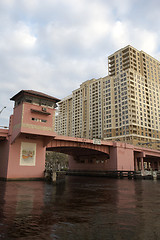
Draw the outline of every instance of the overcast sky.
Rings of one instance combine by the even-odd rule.
[[[8,107],[0,114],[0,126],[8,125],[9,117],[12,113],[13,102],[9,100],[11,97],[21,90],[30,89],[40,91],[60,99],[71,94],[74,89],[78,88],[81,83],[89,79],[103,77],[108,75],[107,62],[107,57],[119,49],[127,45],[131,45],[139,50],[143,50],[159,60],[160,58],[160,1],[158,0],[57,0],[0,0],[0,111],[4,106]]]

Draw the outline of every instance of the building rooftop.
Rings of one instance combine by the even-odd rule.
[[[51,100],[57,102],[61,101],[60,100],[60,99],[53,97],[49,95],[45,94],[44,93],[32,90],[22,90],[19,92],[11,98],[10,99],[10,100],[15,101],[21,96],[21,97],[25,95],[35,96],[46,99]]]

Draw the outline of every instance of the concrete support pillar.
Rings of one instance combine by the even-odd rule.
[[[144,170],[144,162],[143,157],[140,158],[141,164],[141,170]]]
[[[56,171],[53,171],[52,176],[52,180],[55,184],[56,183],[57,177]]]
[[[149,161],[147,161],[147,170],[149,170]]]
[[[138,160],[136,156],[134,160],[135,162],[134,163],[135,167],[135,171],[138,171]]]
[[[151,165],[151,169],[152,171],[154,167],[153,162],[152,160],[150,164]]]
[[[160,161],[158,161],[158,170],[160,170]]]

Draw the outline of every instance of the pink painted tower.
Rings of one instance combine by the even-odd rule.
[[[55,137],[56,133],[54,132],[55,116],[55,111],[56,103],[60,100],[58,99],[39,92],[31,90],[22,90],[10,99],[15,102],[13,115],[10,118],[10,123],[8,135],[8,139],[2,144],[4,145],[2,149],[0,148],[1,157],[1,161],[0,178],[9,179],[38,179],[43,178],[43,174],[45,167],[45,155],[46,145]]]

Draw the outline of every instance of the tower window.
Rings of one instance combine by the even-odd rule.
[[[46,123],[47,121],[47,120],[36,118],[32,118],[32,121],[41,122]]]

